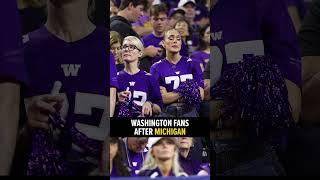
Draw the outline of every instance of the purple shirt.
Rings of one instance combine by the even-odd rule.
[[[115,167],[114,166],[113,164],[112,170],[110,176],[111,177],[118,177],[119,176],[117,171]]]
[[[163,37],[157,37],[152,33],[149,34],[143,37],[144,47],[149,47],[147,46],[153,45],[155,47],[161,47],[160,44],[160,43],[163,39]],[[152,60],[152,64],[160,60],[161,58],[161,57],[157,55],[158,56],[153,57]]]
[[[191,58],[195,61],[200,63],[204,65],[203,66],[205,69],[207,62],[208,64],[209,58],[210,55],[203,51],[199,50],[194,52],[193,52],[191,56]]]
[[[142,168],[147,152],[137,153],[130,150],[128,150],[128,155],[130,164],[129,164],[131,176],[138,176],[137,174],[138,170],[140,170]]]
[[[150,71],[153,76],[154,76],[161,86],[165,87],[168,92],[172,92],[173,90],[178,88],[180,83],[185,81],[188,79],[194,79],[199,85],[199,86],[203,87],[204,85],[203,81],[204,81],[203,73],[201,69],[200,64],[187,57],[181,57],[181,58],[177,64],[175,65],[171,63],[167,59],[163,59],[152,66]]]
[[[184,171],[185,172],[189,175],[197,175],[197,173],[201,170],[202,170],[200,162],[197,161],[192,159],[189,154],[186,158],[182,156],[179,153],[179,161],[180,165]]]
[[[26,82],[27,78],[26,72],[23,55],[22,44],[22,38],[20,23],[18,13],[17,5],[16,1],[9,0],[5,0],[0,7],[0,23],[3,25],[0,29],[0,77],[10,77],[22,82]]]
[[[235,0],[224,0],[218,2],[215,6],[210,15],[211,31],[211,45],[214,46],[211,53],[215,62],[223,62],[223,67],[222,71],[229,67],[228,64],[237,63],[242,60],[244,54],[265,55],[263,54],[270,55],[273,60],[275,60],[284,76],[286,78],[299,85],[301,84],[301,60],[298,45],[298,41],[294,27],[288,14],[286,5],[282,1],[272,0],[245,0],[241,1]]]
[[[117,75],[116,76],[117,72],[116,69],[115,60],[113,55],[110,51],[110,58],[109,62],[110,68],[110,87],[113,87],[118,88]]]
[[[116,74],[118,74],[117,78],[119,85],[119,92],[125,91],[127,90],[131,91],[131,98],[135,104],[142,107],[145,102],[149,101],[162,107],[163,101],[162,103],[162,98],[160,92],[160,88],[158,83],[151,74],[148,73],[144,71],[140,70],[139,72],[133,75],[131,75],[124,71],[121,71]]]
[[[38,30],[28,34],[29,41],[25,45],[25,60],[30,79],[30,88],[26,93],[28,97],[46,94],[50,93],[55,81],[60,81],[62,85],[60,93],[65,95],[68,101],[69,106],[66,118],[66,126],[74,125],[81,132],[85,134],[88,138],[96,140],[102,143],[106,136],[107,124],[105,117],[103,115],[106,108],[107,87],[107,58],[105,38],[106,30],[103,28],[97,28],[89,35],[75,42],[68,43],[58,38],[52,34],[43,26]],[[70,154],[74,160],[84,158],[82,152],[72,148]],[[72,144],[72,142],[66,140],[66,144]],[[100,157],[93,157],[98,159]]]

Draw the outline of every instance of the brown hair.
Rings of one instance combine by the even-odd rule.
[[[163,3],[159,3],[161,4],[158,4],[151,6],[150,11],[150,16],[159,16],[160,12],[161,13],[168,15],[168,10],[167,6]]]

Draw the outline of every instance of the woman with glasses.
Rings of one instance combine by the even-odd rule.
[[[132,36],[128,36],[123,40],[122,51],[122,59],[124,63],[125,67],[123,71],[118,72],[118,78],[119,88],[118,99],[119,101],[118,106],[119,110],[118,113],[118,117],[125,117],[152,116],[161,112],[162,103],[162,99],[160,93],[159,85],[157,81],[148,73],[139,69],[138,66],[139,60],[143,55],[143,50],[144,48],[142,42],[136,37]]]
[[[150,71],[152,75],[156,78],[160,85],[160,89],[163,101],[165,105],[165,109],[161,116],[170,117],[198,117],[197,109],[203,99],[203,73],[199,64],[191,59],[190,58],[181,56],[179,52],[180,52],[182,42],[182,38],[179,32],[175,28],[170,30],[166,31],[164,36],[163,45],[166,51],[166,58],[159,61],[152,66]]]

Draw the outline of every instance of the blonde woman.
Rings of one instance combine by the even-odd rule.
[[[119,102],[119,108],[118,117],[127,117],[148,116],[152,116],[161,112],[161,108],[163,103],[160,92],[160,87],[158,83],[151,74],[144,71],[140,70],[138,66],[139,60],[143,55],[143,51],[144,47],[140,39],[134,36],[128,36],[123,40],[122,51],[122,59],[125,65],[124,70],[118,72],[117,78],[119,86],[119,92],[118,96]]]
[[[121,50],[122,38],[120,34],[118,32],[114,31],[110,31],[110,49],[115,58],[115,65],[116,63],[117,72],[123,70],[124,66],[123,62],[121,58]]]
[[[180,165],[178,160],[179,154],[178,146],[177,146],[175,138],[165,137],[152,137],[154,138],[149,138],[149,142],[148,143],[151,148],[148,153],[145,161],[143,166],[138,174],[140,176],[147,176],[151,178],[159,177],[174,176],[188,176],[183,170]]]

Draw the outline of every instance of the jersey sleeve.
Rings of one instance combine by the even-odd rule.
[[[273,60],[275,60],[285,78],[293,82],[299,86],[301,85],[301,57],[299,49],[299,45],[297,35],[290,17],[288,13],[286,5],[283,1],[273,0],[263,0],[258,2],[258,12],[261,12],[262,21],[261,26],[262,33],[265,49],[266,55],[270,55]]]
[[[151,96],[149,96],[150,99],[149,100],[153,103],[159,105],[162,110],[163,106],[163,102],[162,97],[160,92],[160,88],[159,84],[157,80],[156,81],[152,75],[149,80],[150,87],[149,88],[151,92]]]
[[[158,82],[159,86],[163,86],[161,82],[161,78],[159,73],[155,65],[153,65],[152,67],[151,65],[150,72],[155,80]]]
[[[0,7],[0,23],[3,25],[0,30],[0,78],[7,78],[14,79],[20,82],[27,83],[27,77],[26,68],[24,62],[24,58],[22,44],[22,38],[21,27],[19,19],[17,6],[16,1],[9,0],[5,0]]]
[[[193,70],[193,74],[194,78],[199,85],[200,87],[204,88],[204,75],[201,69],[200,64],[199,62],[193,61],[192,60]]]
[[[118,84],[116,72],[115,61],[113,56],[111,52],[110,53],[110,61],[109,59],[110,63],[110,87],[118,88],[119,87]]]

